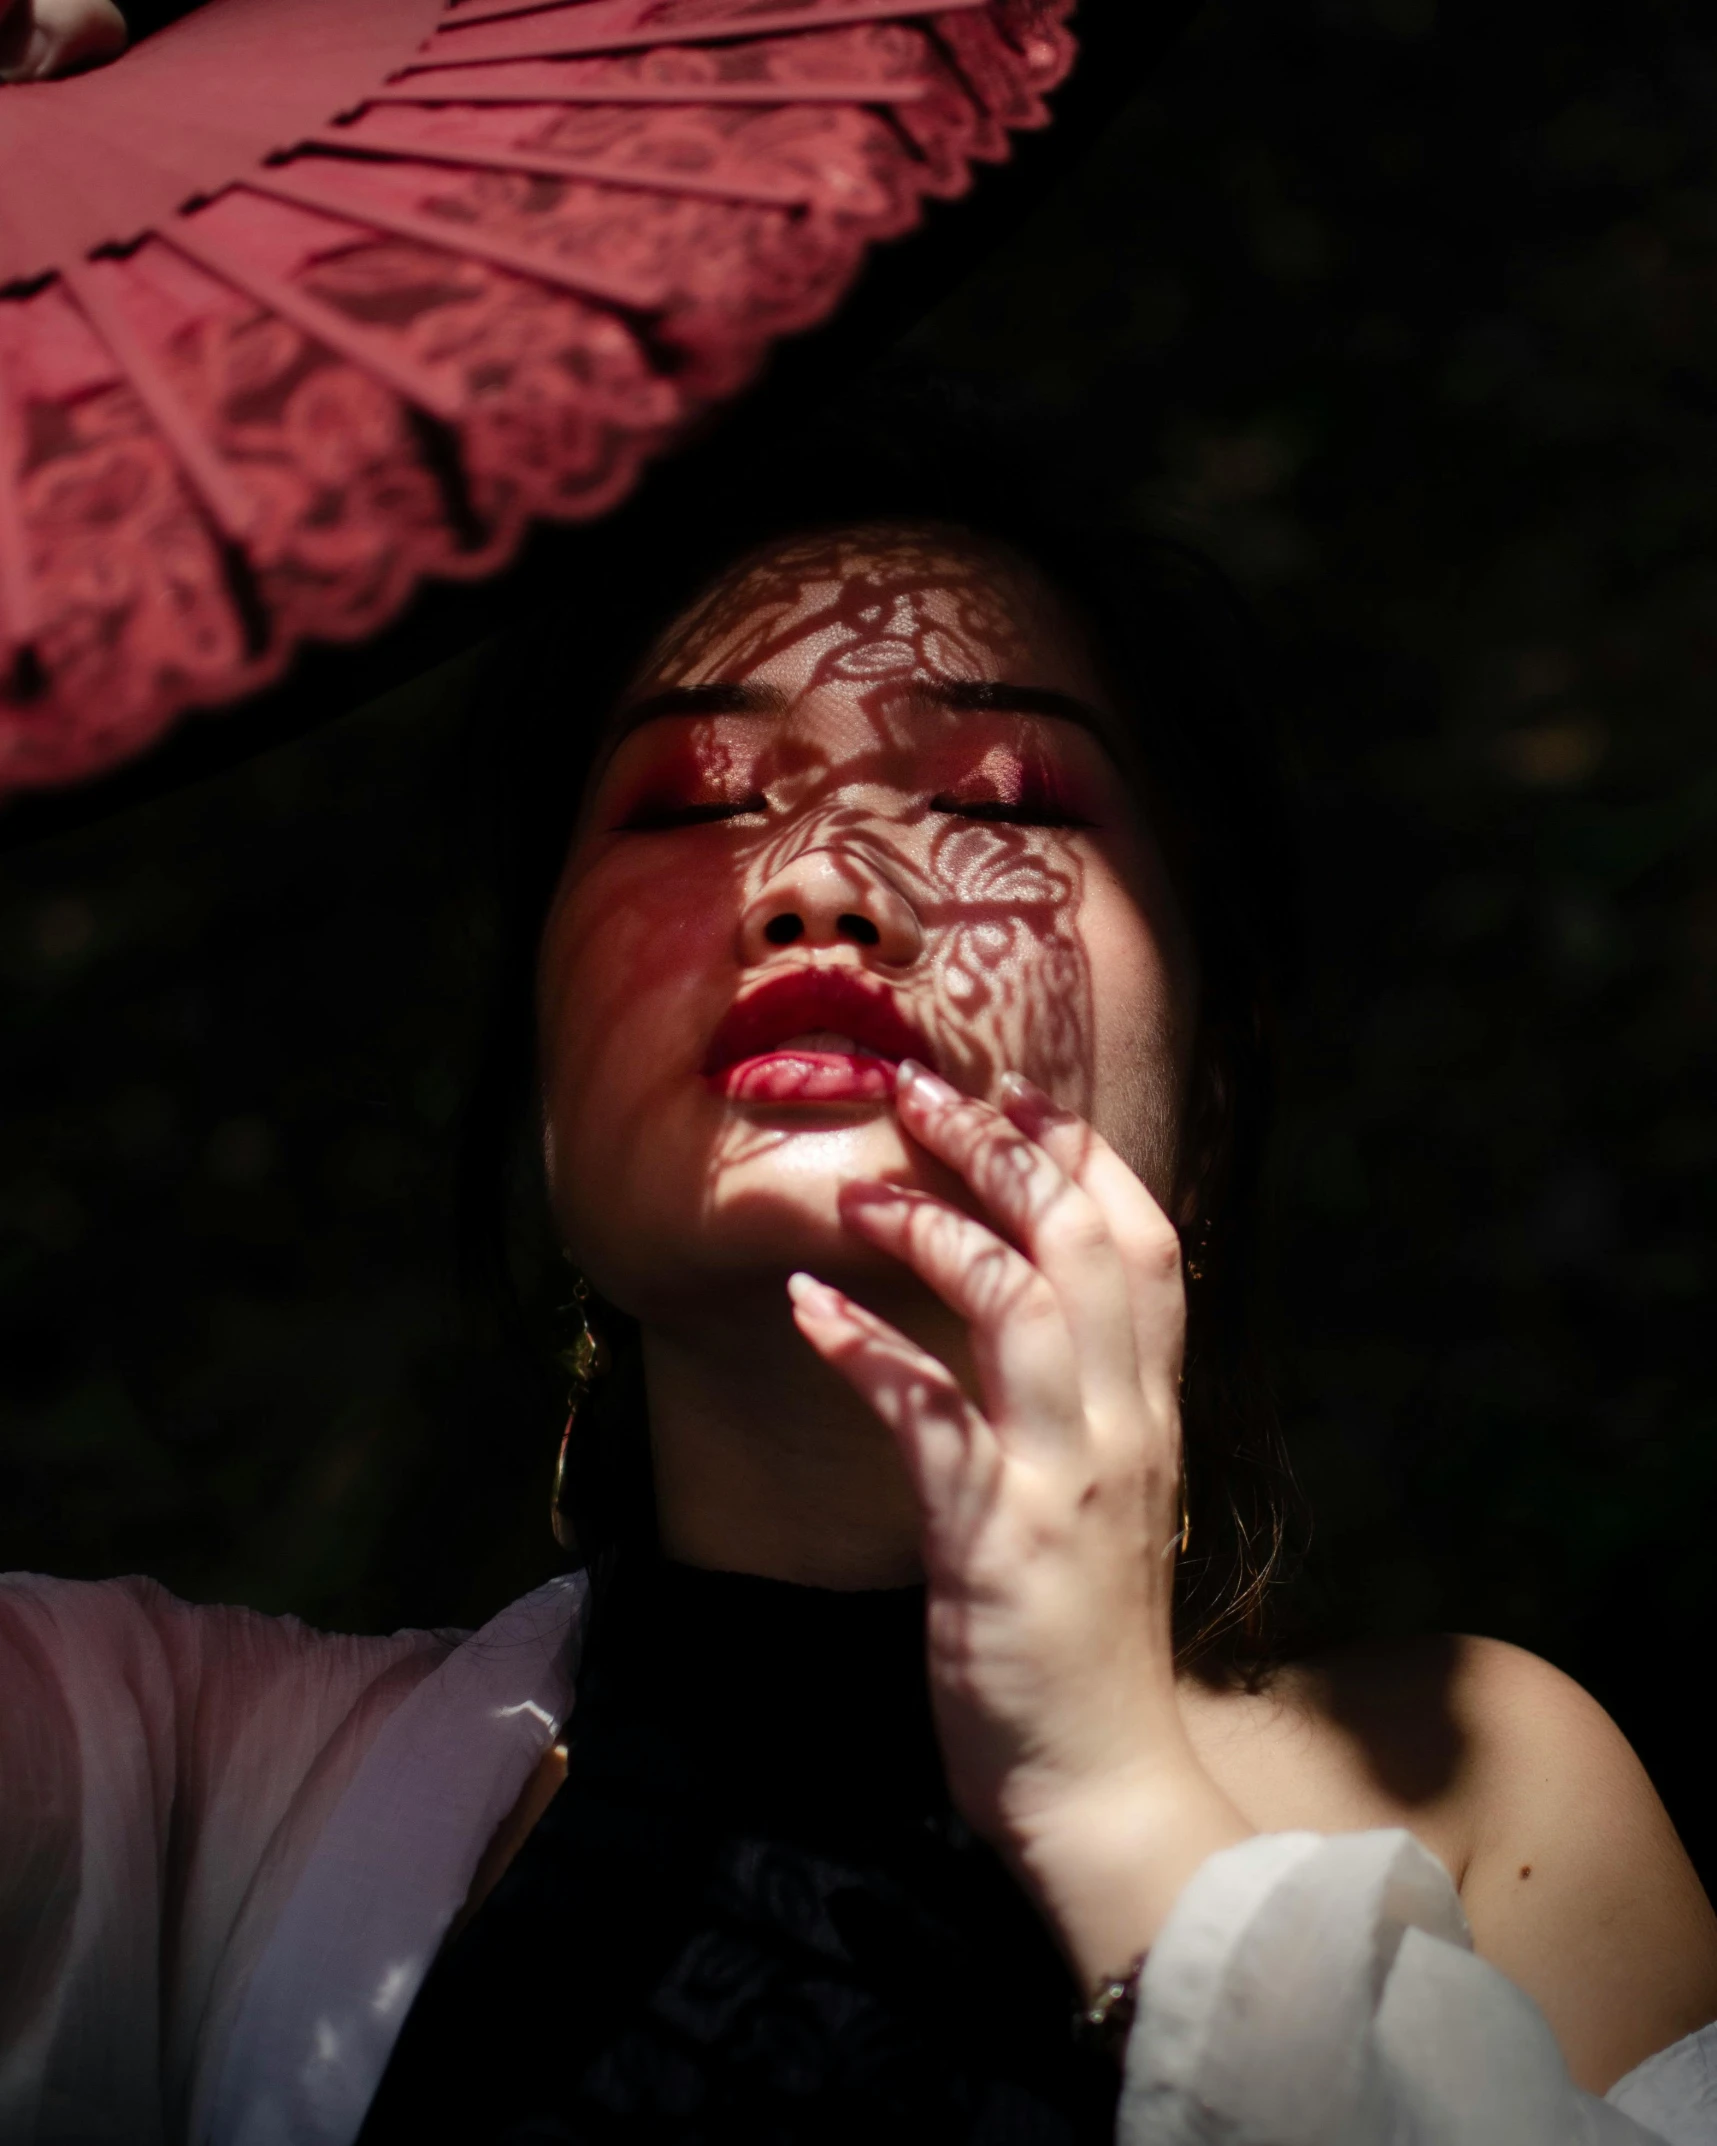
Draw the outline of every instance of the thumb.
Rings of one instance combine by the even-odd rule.
[[[28,82],[58,78],[111,59],[124,49],[128,36],[125,20],[113,0],[0,0],[0,82]]]

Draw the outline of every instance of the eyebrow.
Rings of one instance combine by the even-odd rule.
[[[969,680],[915,685],[913,694],[921,703],[961,712],[983,712],[1038,715],[1071,722],[1085,729],[1102,732],[1106,720],[1097,706],[1060,690],[1000,681]]]
[[[953,711],[1037,715],[1068,721],[1101,733],[1106,721],[1097,707],[1073,695],[1051,688],[987,680],[957,680],[942,682],[915,682],[910,690],[916,702]],[[725,714],[782,714],[789,704],[789,696],[776,686],[736,681],[713,681],[664,688],[644,696],[620,710],[613,738],[615,744],[643,724],[659,718]]]
[[[742,682],[713,681],[662,688],[625,705],[619,710],[614,729],[614,744],[644,723],[663,718],[727,714],[776,714],[784,712],[788,698],[778,687]]]

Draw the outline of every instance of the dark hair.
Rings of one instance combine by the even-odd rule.
[[[1177,1639],[1183,1659],[1233,1669],[1266,1657],[1265,1601],[1283,1566],[1293,1494],[1266,1369],[1259,1266],[1260,1174],[1272,1093],[1275,1014],[1294,966],[1291,850],[1256,629],[1223,576],[1186,547],[1142,531],[1112,495],[1077,432],[938,376],[892,373],[761,438],[755,428],[660,476],[643,500],[607,528],[578,587],[515,642],[482,714],[494,774],[503,923],[498,1015],[466,1146],[467,1215],[496,1262],[510,1154],[531,1099],[533,973],[536,945],[605,715],[653,637],[742,555],[785,536],[881,521],[946,523],[1002,543],[1036,567],[1079,612],[1113,678],[1200,964],[1202,1009],[1182,1152],[1197,1159],[1198,1217],[1187,1237],[1190,1278],[1185,1407],[1190,1544],[1177,1578]],[[641,1383],[631,1322],[602,1309],[615,1367],[582,1416],[569,1466],[568,1499],[582,1554],[593,1561],[653,1523]]]

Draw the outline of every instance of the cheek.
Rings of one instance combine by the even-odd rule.
[[[1192,1042],[1191,991],[1172,918],[1156,926],[1131,891],[1111,877],[1094,873],[1081,914],[1081,936],[1090,973],[1092,1010],[1090,1115],[1094,1125],[1128,1162],[1161,1203],[1171,1199],[1178,1156],[1179,1123]]]
[[[1089,1098],[1088,1070],[1091,1034],[1090,977],[1078,929],[1085,866],[1068,847],[1013,828],[956,825],[941,832],[932,844],[925,883],[934,890],[926,905],[936,975],[932,1041],[958,1083],[974,1093],[987,1093],[998,1074],[1011,1067],[1026,1073],[1057,1098],[1083,1113]]]
[[[731,875],[679,861],[668,870],[639,852],[618,851],[603,858],[563,887],[545,933],[538,982],[540,1063],[552,1169],[560,1190],[612,1178],[616,1170],[633,1164],[668,1095],[687,1090],[686,1071],[699,1060],[715,1006],[723,1004],[734,933]]]
[[[1142,843],[1128,843],[1117,853],[994,828],[953,831],[938,846],[933,871],[943,898],[943,920],[935,935],[938,1009],[945,1026],[934,1038],[962,1086],[986,1094],[1001,1071],[1017,1067],[1062,1103],[1090,1119],[1155,1184],[1173,1147],[1185,1052],[1181,1032],[1186,964],[1173,899]]]
[[[684,988],[688,977],[708,967],[712,948],[731,942],[733,901],[730,874],[677,861],[667,869],[640,851],[614,850],[563,885],[545,932],[539,982],[539,1010],[546,1045],[557,1060],[575,1063],[611,1033],[652,1023]]]

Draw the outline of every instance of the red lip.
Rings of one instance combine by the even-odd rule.
[[[738,1100],[775,1104],[827,1104],[883,1101],[894,1092],[896,1064],[907,1056],[931,1065],[931,1052],[922,1034],[902,1016],[891,990],[845,968],[801,966],[765,982],[735,1001],[715,1032],[703,1071],[717,1091]],[[850,1038],[857,1048],[851,1052],[787,1046],[790,1039],[822,1029]]]

